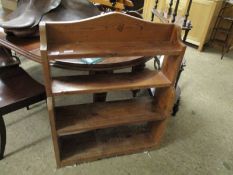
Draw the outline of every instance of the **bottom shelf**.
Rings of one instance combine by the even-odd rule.
[[[61,166],[65,166],[83,162],[92,161],[104,158],[115,156],[123,155],[138,152],[154,148],[157,144],[151,136],[150,131],[150,127],[148,123],[143,123],[145,124],[127,126],[123,126],[115,128],[97,130],[89,132],[76,135],[62,137],[60,138],[61,148]]]

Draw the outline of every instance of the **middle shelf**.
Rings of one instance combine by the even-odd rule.
[[[55,109],[57,134],[60,136],[62,136],[84,132],[92,130],[97,129],[112,127],[121,125],[125,125],[131,123],[139,123],[143,122],[161,120],[165,119],[165,117],[157,108],[151,97],[147,98],[142,98],[127,100],[123,100],[110,102],[106,102],[90,104],[86,104],[67,106],[56,107]]]
[[[167,87],[171,85],[171,81],[160,71],[154,71],[146,69],[147,70],[137,72],[125,73],[120,73],[100,75],[86,75],[72,76],[54,77],[52,81],[52,93],[56,96],[67,94],[84,93],[97,93],[110,91],[117,90],[129,90],[146,88],[155,87]]]

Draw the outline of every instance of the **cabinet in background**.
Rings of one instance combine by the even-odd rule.
[[[189,33],[187,40],[190,43],[198,46],[198,50],[202,52],[205,43],[209,40],[215,22],[220,9],[222,5],[222,1],[220,0],[193,0],[192,7],[191,7],[189,19],[192,21],[193,28],[192,29]],[[154,6],[155,2],[155,0],[145,0],[143,12],[143,18],[147,20],[151,20],[151,15],[152,15],[151,11]],[[187,6],[188,0],[184,1],[180,1],[180,9],[177,11],[183,15],[186,10]],[[163,9],[168,5],[169,1],[161,0],[160,0],[158,8]]]

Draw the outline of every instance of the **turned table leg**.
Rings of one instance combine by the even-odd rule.
[[[93,100],[94,104],[96,102],[104,102],[106,101],[107,93],[97,93],[93,94]],[[134,72],[143,71],[145,67],[145,63],[141,64],[140,64],[132,67],[132,72]],[[89,71],[90,76],[91,75],[102,74],[113,74],[113,70],[109,70],[107,71]],[[132,90],[133,97],[136,97],[138,93],[141,90],[137,89],[139,90]]]
[[[141,64],[140,64],[132,67],[132,71],[133,73],[136,72],[143,71],[145,68],[145,63]],[[140,91],[140,89],[135,89],[137,90],[132,90],[132,93],[133,97],[136,97],[137,95]]]
[[[97,93],[93,94],[93,100],[94,104],[96,102],[105,102],[106,101],[107,93]]]
[[[103,92],[105,93],[97,93],[93,94],[93,100],[94,104],[96,102],[105,102],[106,101],[107,93]],[[89,74],[91,75],[104,74],[102,75],[107,74],[112,74],[113,72],[113,70],[110,70],[106,71],[89,71]]]
[[[5,149],[6,141],[6,129],[5,124],[3,118],[3,117],[0,113],[0,160],[3,159]]]

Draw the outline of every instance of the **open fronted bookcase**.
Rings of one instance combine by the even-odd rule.
[[[170,115],[175,97],[174,83],[186,48],[182,43],[180,37],[181,29],[173,24],[159,24],[148,22],[120,13],[115,12],[75,22],[55,23],[43,23],[40,25],[41,47],[41,53],[43,60],[43,64],[48,106],[52,135],[57,164],[58,167],[114,156],[138,152],[155,148],[159,143],[166,127],[166,123]],[[65,59],[72,59],[98,57],[152,56],[165,55],[163,65],[161,71],[145,69],[137,72],[105,74],[65,76],[55,77],[51,73],[50,61]],[[112,101],[95,103],[64,106],[58,106],[54,99],[58,96],[88,93],[99,93],[112,91],[141,89],[157,87],[156,94],[154,97],[143,97],[126,100]]]

